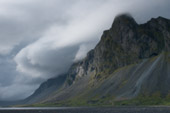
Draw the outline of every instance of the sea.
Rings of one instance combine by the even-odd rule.
[[[160,106],[144,107],[137,107],[129,106],[127,107],[4,107],[0,108],[0,113],[170,113],[170,106]]]

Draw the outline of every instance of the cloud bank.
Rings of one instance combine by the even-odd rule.
[[[0,39],[2,40],[0,43],[0,63],[2,64],[0,67],[1,74],[0,75],[0,100],[11,100],[24,98],[31,94],[43,81],[66,72],[69,68],[72,63],[85,57],[87,52],[91,49],[94,48],[98,41],[99,41],[103,31],[110,28],[114,18],[117,14],[127,12],[132,14],[138,23],[143,23],[147,21],[152,17],[162,16],[165,17],[170,18],[169,9],[170,0],[133,0],[129,1],[119,0],[72,0],[12,0],[0,0]]]

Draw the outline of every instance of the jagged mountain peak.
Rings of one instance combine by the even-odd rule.
[[[112,27],[116,27],[127,26],[132,27],[137,25],[137,24],[134,18],[129,14],[122,14],[117,16],[116,16],[113,23]]]
[[[135,19],[132,17],[133,16],[127,13],[125,13],[123,14],[117,15],[114,20],[114,21],[118,21],[125,20],[133,21]]]
[[[94,76],[94,78],[101,78],[112,73],[117,69],[125,66],[137,63],[144,59],[151,58],[151,57],[159,55],[163,51],[168,51],[170,50],[165,48],[169,48],[170,44],[170,37],[169,33],[170,33],[169,27],[170,25],[168,19],[165,19],[161,17],[156,18],[154,21],[152,19],[148,22],[144,24],[137,24],[133,17],[128,14],[123,14],[116,17],[113,23],[113,26],[108,30],[104,31],[100,41],[94,49],[90,53],[90,57],[88,54],[87,56],[81,63],[77,64],[77,68],[75,68],[71,71],[75,73],[73,73],[69,74],[68,78],[73,82],[70,83],[74,83],[74,79],[88,75],[92,72]]]
[[[160,21],[168,21],[170,20],[161,16],[156,17],[158,18],[151,18],[150,22],[151,21],[155,20]]]
[[[63,100],[69,100],[75,98],[78,100],[84,99],[86,96],[86,99],[90,100],[96,96],[100,99],[109,96],[113,96],[118,99],[125,98],[133,98],[141,94],[146,92],[151,95],[158,91],[161,95],[165,96],[169,94],[170,86],[170,55],[169,57],[170,49],[170,20],[160,17],[151,20],[144,24],[137,24],[135,20],[129,14],[123,14],[116,17],[111,28],[103,33],[101,39],[94,49],[89,52],[86,57],[81,61],[77,62],[72,65],[67,73],[66,78],[61,89],[56,91],[42,102],[61,102],[61,104]]]

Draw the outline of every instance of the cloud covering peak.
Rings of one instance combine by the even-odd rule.
[[[133,0],[129,1],[119,0],[72,0],[13,0],[1,0],[0,3],[1,8],[0,11],[0,39],[4,41],[0,41],[0,60],[5,65],[0,66],[1,73],[0,76],[0,92],[2,92],[0,95],[0,99],[17,99],[24,98],[29,95],[45,80],[52,77],[57,76],[61,74],[66,72],[74,61],[80,60],[85,57],[87,52],[94,47],[100,39],[102,33],[105,29],[109,29],[113,21],[114,17],[120,13],[128,12],[134,16],[138,23],[142,23],[147,21],[152,17],[162,16],[170,18],[169,9],[170,0]],[[19,91],[11,90],[16,88],[20,89]]]

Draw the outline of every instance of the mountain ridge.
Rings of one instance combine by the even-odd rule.
[[[123,14],[116,17],[110,29],[103,32],[101,39],[94,49],[87,53],[87,56],[82,60],[75,63],[71,66],[69,70],[66,74],[66,79],[61,84],[59,88],[54,91],[50,93],[48,97],[38,101],[35,103],[54,103],[57,105],[70,105],[99,104],[101,100],[104,101],[103,104],[112,104],[115,100],[130,99],[137,97],[139,95],[147,93],[149,96],[159,91],[161,96],[164,97],[169,94],[170,80],[170,27],[170,20],[162,17],[153,18],[144,24],[137,24],[131,15]],[[146,79],[151,78],[151,83]],[[162,81],[157,81],[159,77]],[[75,101],[77,100],[83,101],[81,102]]]

